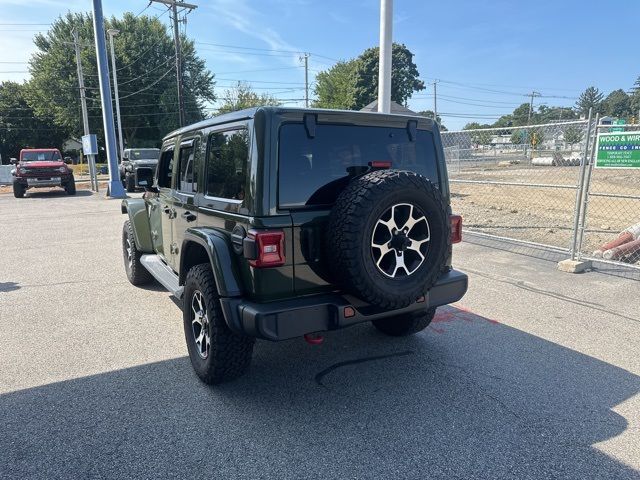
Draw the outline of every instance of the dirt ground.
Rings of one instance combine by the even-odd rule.
[[[580,166],[560,167],[534,167],[530,165],[494,165],[450,166],[449,174],[451,182],[452,208],[462,215],[467,229],[501,236],[551,245],[568,249],[571,245]],[[593,169],[588,209],[587,225],[582,252],[590,254],[602,244],[616,237],[618,233],[633,224],[640,222],[640,171],[625,170]],[[536,186],[516,185],[494,185],[481,183],[487,181],[532,184]],[[602,194],[626,195],[638,198],[616,198],[600,196]],[[460,181],[473,181],[479,183],[460,183]]]

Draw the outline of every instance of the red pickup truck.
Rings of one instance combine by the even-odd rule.
[[[18,160],[12,159],[12,163],[16,164],[16,168],[13,172],[14,176],[13,185],[13,190],[15,198],[23,198],[27,189],[33,188],[50,187],[61,187],[70,195],[75,195],[76,192],[75,181],[72,170],[66,165],[60,152],[58,149],[22,149]]]

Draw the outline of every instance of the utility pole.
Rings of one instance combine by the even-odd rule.
[[[308,63],[309,53],[305,53],[303,59],[304,57],[305,77],[305,107],[308,108],[309,106],[309,93],[308,72]]]
[[[391,95],[392,48],[392,26],[393,0],[381,0],[380,15],[380,36],[379,59],[378,107],[378,112],[383,113],[390,113]]]
[[[530,122],[533,111],[533,105],[534,97],[538,96],[542,96],[541,95],[539,92],[533,91],[532,90],[530,103],[529,107],[528,118],[527,124],[531,123]]]
[[[179,125],[180,127],[184,126],[186,120],[184,100],[183,97],[183,86],[182,63],[181,45],[178,27],[178,7],[191,11],[197,8],[197,5],[189,4],[175,0],[149,0],[152,2],[161,3],[171,8],[172,15],[176,62],[177,94],[178,98]]]
[[[434,122],[437,122],[438,115],[437,114],[437,85],[438,81],[436,78],[433,83],[434,106]]]
[[[110,29],[106,31],[110,40],[111,58],[113,74],[113,79],[115,99],[116,109],[116,116],[117,120],[120,160],[124,159],[124,141],[122,132],[121,117],[119,101],[118,85],[116,63],[115,64],[114,41],[114,37],[120,33],[118,29]]]
[[[90,135],[86,98],[86,90],[84,84],[84,79],[79,46],[78,35],[77,31],[73,28],[72,33],[76,59],[78,79],[81,103],[84,135]],[[91,190],[98,192],[98,184],[95,169],[95,161],[93,155],[89,155],[87,160],[89,171]]]
[[[183,127],[185,123],[185,114],[183,94],[182,58],[181,55],[181,45],[178,27],[177,7],[175,0],[172,4],[172,18],[173,22],[174,38],[176,62],[177,88],[179,119],[179,127]]]
[[[116,145],[111,91],[109,81],[109,71],[105,41],[104,21],[101,0],[93,0],[93,22],[99,82],[103,115],[103,119],[105,139],[108,162],[109,176],[107,195],[113,198],[126,198],[126,194],[120,179],[117,162],[117,149]]]

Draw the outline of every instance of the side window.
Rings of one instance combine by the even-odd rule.
[[[173,157],[174,151],[173,146],[167,150],[163,151],[160,157],[158,168],[158,173],[157,186],[160,188],[171,188],[172,184],[173,170]]]
[[[247,173],[249,157],[249,134],[246,128],[212,133],[209,138],[208,143],[206,166],[206,193],[210,196],[236,200],[243,200],[245,196],[245,191],[247,180]]]
[[[179,160],[179,169],[178,190],[187,193],[192,193],[197,191],[197,170],[195,164],[195,153],[198,147],[198,141],[197,139],[180,147]]]

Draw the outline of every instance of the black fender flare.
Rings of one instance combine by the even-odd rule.
[[[212,269],[216,283],[218,294],[222,297],[237,297],[242,295],[243,291],[241,286],[240,275],[237,269],[231,246],[229,237],[223,233],[213,228],[203,227],[200,228],[196,227],[187,229],[185,233],[180,252],[180,261],[179,284],[183,285],[186,278],[187,272],[184,266],[185,255],[188,250],[189,243],[195,243],[203,247],[207,253]]]

